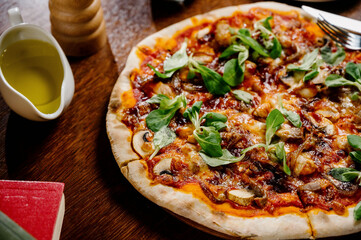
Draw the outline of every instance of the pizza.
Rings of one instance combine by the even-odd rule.
[[[318,27],[315,21],[298,8],[271,2],[262,2],[253,4],[228,7],[182,21],[148,37],[132,49],[124,69],[116,83],[110,98],[106,123],[113,154],[124,176],[144,196],[197,228],[225,238],[286,239],[317,238],[350,234],[361,230],[361,165],[361,52],[345,49],[328,38]]]

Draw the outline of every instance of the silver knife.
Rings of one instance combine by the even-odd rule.
[[[351,31],[356,32],[361,34],[361,21],[345,17],[327,12],[303,5],[302,8],[304,11],[316,19],[318,19],[320,15],[329,22],[334,25]]]

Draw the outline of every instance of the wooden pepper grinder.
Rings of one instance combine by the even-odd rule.
[[[57,40],[63,49],[66,55],[71,56],[85,56],[90,55],[96,52],[106,44],[106,37],[105,22],[103,16],[103,11],[101,5],[100,0],[49,0],[50,18],[52,34]]]

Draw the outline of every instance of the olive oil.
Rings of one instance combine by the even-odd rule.
[[[60,57],[55,47],[44,41],[30,39],[16,42],[7,47],[2,53],[0,57],[0,66],[3,74],[7,82],[15,89],[31,101],[38,110],[46,114],[55,112],[60,107],[60,101],[61,87],[64,75],[64,73]]]

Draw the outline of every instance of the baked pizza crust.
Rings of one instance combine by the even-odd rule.
[[[263,217],[245,218],[228,215],[221,212],[217,212],[213,210],[207,205],[192,195],[182,192],[161,184],[153,185],[147,176],[148,171],[145,162],[141,160],[130,162],[121,168],[122,173],[128,180],[139,192],[150,200],[167,209],[179,215],[196,222],[204,227],[209,228],[229,236],[256,239],[281,239],[308,238],[312,237],[306,214],[288,214],[276,217]]]
[[[221,237],[263,239],[291,239],[336,236],[354,233],[361,230],[361,222],[356,222],[353,217],[353,207],[348,209],[348,215],[342,216],[317,210],[306,213],[292,214],[287,214],[275,217],[263,217],[245,218],[228,215],[213,210],[200,200],[189,194],[161,184],[153,185],[147,176],[147,168],[145,163],[132,147],[132,133],[119,119],[116,112],[122,105],[121,97],[124,92],[131,89],[129,76],[132,70],[139,67],[140,61],[136,53],[139,46],[155,46],[157,38],[170,38],[177,32],[188,26],[192,26],[194,20],[213,20],[231,15],[236,11],[246,11],[255,7],[260,7],[283,11],[297,10],[305,17],[311,17],[299,8],[275,2],[259,2],[257,3],[228,7],[220,9],[181,21],[147,37],[131,50],[124,69],[120,75],[113,89],[110,99],[106,121],[107,132],[114,156],[123,174],[134,187],[143,195],[160,206],[171,211],[196,227]]]

